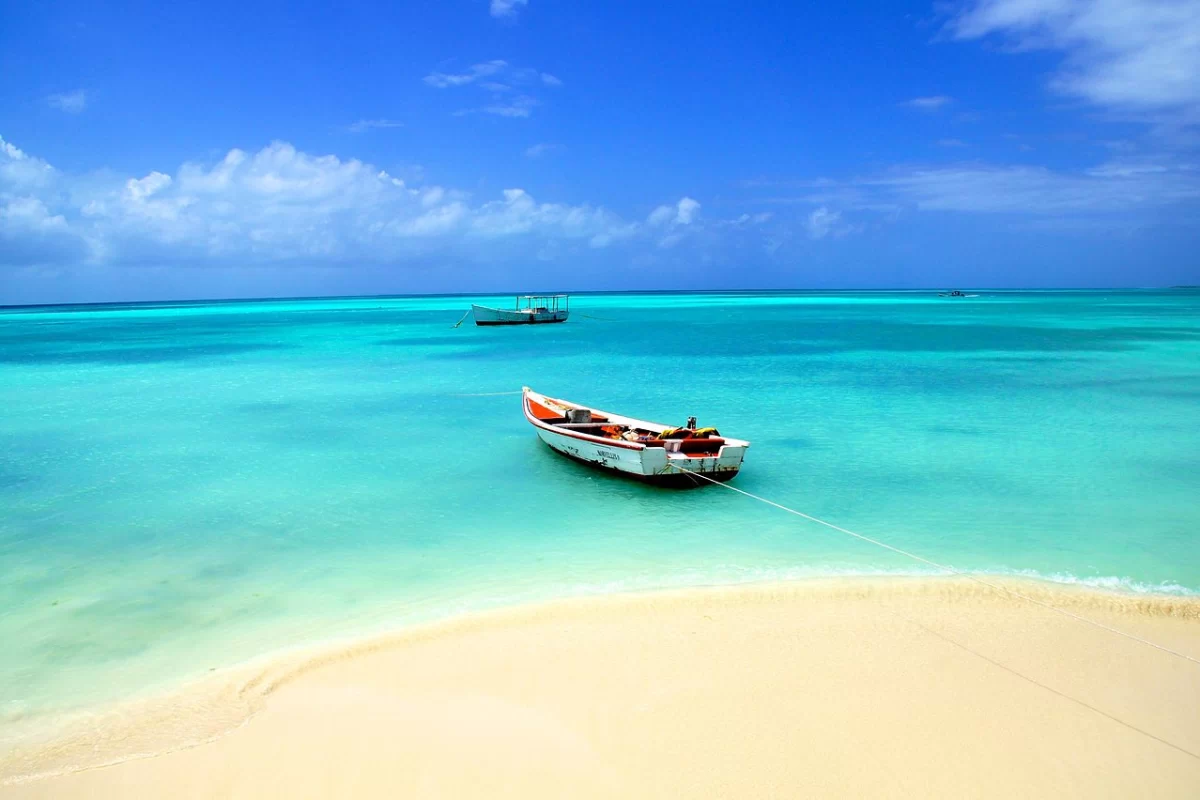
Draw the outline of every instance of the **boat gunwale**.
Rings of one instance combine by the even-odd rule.
[[[523,411],[528,421],[536,427],[567,437],[608,445],[621,448],[641,451],[648,448],[645,444],[594,436],[551,425],[537,418],[532,414],[529,404],[531,399],[530,394],[535,392],[528,387],[523,387],[522,400]],[[622,415],[611,414],[585,406],[589,410],[607,417],[619,417],[642,423]],[[544,399],[549,399],[545,395],[537,395]],[[647,423],[649,425],[656,425],[656,423]]]
[[[536,427],[566,437],[627,449],[643,451],[649,448],[646,444],[589,435],[552,425],[537,418],[532,414],[529,404],[531,400],[530,394],[546,400],[555,400],[537,392],[526,386],[522,390],[522,407],[527,420]],[[632,418],[590,407],[569,403],[579,408],[585,408],[612,421],[623,420],[623,424],[627,424],[637,427],[668,429],[673,426]],[[751,445],[749,441],[725,437],[725,442],[721,446],[722,451],[727,446],[747,448]],[[668,458],[681,458],[668,453]],[[683,456],[689,460],[696,460],[691,457]]]

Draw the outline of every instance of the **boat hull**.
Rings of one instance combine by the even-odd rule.
[[[534,415],[528,394],[525,398],[525,413],[541,440],[554,451],[572,460],[609,473],[652,485],[676,488],[692,488],[730,480],[739,473],[749,443],[738,440],[726,440],[715,450],[707,452],[693,452],[672,451],[663,445],[650,446],[618,439],[603,438],[549,424]],[[664,426],[603,413],[604,417],[614,422],[661,430]]]
[[[472,305],[472,312],[476,326],[523,325],[557,323],[565,322],[570,314],[567,310],[536,312],[498,309],[476,305]]]
[[[552,450],[579,464],[613,475],[650,485],[673,489],[684,489],[699,488],[708,484],[712,481],[723,483],[729,481],[738,474],[740,467],[723,469],[716,472],[700,473],[703,477],[680,470],[672,469],[665,473],[650,475],[619,469],[602,460],[592,460],[549,445]]]

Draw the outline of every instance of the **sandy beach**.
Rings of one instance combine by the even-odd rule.
[[[476,615],[314,655],[293,655],[189,693],[95,719],[73,735],[0,757],[2,798],[423,797],[1139,796],[1194,797],[1200,780],[1200,665],[963,580],[860,579],[582,599]],[[1135,597],[1011,582],[1018,590],[1196,657],[1200,656],[1200,602],[1183,599]]]

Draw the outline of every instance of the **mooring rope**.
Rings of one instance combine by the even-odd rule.
[[[465,397],[482,397],[505,396],[518,395],[524,393],[520,390],[515,391],[496,392],[480,393],[456,393],[450,396]]]
[[[458,328],[467,317],[471,314],[471,310],[468,310],[459,321],[454,324],[451,328]]]
[[[1070,611],[1004,586],[986,580],[973,573],[965,572],[948,565],[942,564],[862,534],[853,531],[711,478],[698,472],[668,462],[668,466],[794,515],[949,573],[955,576],[966,578],[991,589],[1005,593],[1108,632],[1137,642],[1199,665],[1200,659]]]

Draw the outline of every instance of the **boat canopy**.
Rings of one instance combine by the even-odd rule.
[[[563,294],[555,295],[532,295],[516,296],[516,306],[517,310],[530,309],[538,311],[552,311],[567,310],[569,305],[569,295]]]

